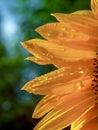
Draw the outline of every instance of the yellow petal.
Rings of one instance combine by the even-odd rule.
[[[34,130],[39,130],[37,129],[44,130],[50,130],[50,129],[54,130],[61,129],[68,126],[69,125],[80,116],[88,109],[94,105],[94,97],[92,96],[92,92],[85,92],[87,93],[83,92],[85,93],[80,94],[82,93],[76,93],[75,95],[75,93],[68,95],[66,95],[65,101],[60,104],[59,104],[44,117],[38,124],[35,128]]]
[[[80,69],[84,71],[83,67],[84,68],[86,69],[87,67],[90,71],[92,67],[92,65],[93,59],[83,59],[76,61],[69,61],[58,59],[55,57],[54,59],[50,58],[50,61],[45,59],[46,58],[42,59],[41,59],[37,57],[31,56],[26,58],[25,59],[25,60],[29,60],[35,62],[35,63],[43,65],[48,64],[53,64],[58,67],[61,68],[65,66],[67,67],[65,68],[69,68],[73,70],[73,72],[76,68],[78,68],[76,69],[80,68],[82,68]]]
[[[21,42],[22,45],[25,49],[27,49],[32,55],[36,56],[37,58],[39,58],[39,59],[44,59],[45,58],[46,60],[49,60],[48,57],[45,56],[45,54],[47,54],[48,53],[47,50],[45,50],[44,48],[42,49],[40,48],[40,50],[39,49],[38,46],[36,45],[36,42],[32,42],[35,41],[35,39],[24,42]],[[41,51],[41,52],[40,52]]]
[[[61,23],[55,22],[57,23],[52,23],[46,24],[36,29],[37,32],[41,34],[41,35],[47,39],[52,40],[50,39],[54,40],[53,39],[56,41],[57,40],[65,39],[67,41],[71,40],[75,41],[79,40],[78,41],[80,40],[85,41],[87,41],[89,37],[87,35],[73,29],[69,24],[70,23]]]
[[[43,86],[43,87],[47,85],[47,84],[51,84],[51,85],[56,83],[57,82],[58,84],[59,80],[57,79],[61,78],[61,80],[64,80],[64,77],[63,77],[65,73],[66,73],[67,76],[69,74],[67,73],[65,72],[68,71],[64,68],[60,68],[60,69],[54,71],[47,74],[41,76],[30,81],[24,85],[22,89],[26,90],[31,93],[33,93],[37,90],[35,89],[40,89],[41,88],[42,90],[42,87],[39,86]],[[46,91],[49,93],[49,92],[47,89]]]
[[[56,13],[52,14],[55,18],[56,16],[56,19],[62,23],[68,22],[67,23],[67,25],[69,21],[69,25],[71,23],[76,23],[78,25],[79,23],[82,27],[83,26],[87,27],[85,26],[90,27],[92,27],[90,26],[94,27],[98,26],[98,22],[95,18],[92,12],[90,11],[76,11],[76,12],[69,14],[60,13]]]
[[[81,130],[97,130],[98,128],[98,117],[95,118],[86,124]]]
[[[97,43],[98,43],[98,39],[97,35],[98,31],[98,20],[95,19],[94,16],[88,13],[88,15],[84,15],[86,14],[84,12],[86,11],[78,11],[77,13],[67,14],[56,13],[52,15],[54,16],[62,23],[69,23],[72,28],[76,30],[77,30],[77,34],[79,30],[81,32],[88,35],[89,37],[90,35],[90,38],[88,43],[89,45],[87,46],[91,45],[92,47],[97,46],[98,46]],[[91,42],[92,41],[94,42]]]
[[[67,14],[59,13],[51,14],[54,16],[62,23],[64,23],[68,24],[68,22],[73,29],[74,29],[76,25],[77,28],[75,28],[79,30],[80,29],[80,31],[84,31],[82,30],[83,28],[88,29],[93,29],[94,32],[94,30],[97,31],[96,27],[97,29],[98,27],[98,20],[94,18],[94,17],[92,13],[87,15],[86,16],[84,12],[86,11],[78,11],[75,13]],[[81,27],[81,28],[78,28],[78,26]]]
[[[38,28],[37,27],[37,32],[39,33],[48,40],[59,44],[64,45],[62,46],[70,45],[70,47],[74,47],[74,48],[76,47],[78,49],[95,49],[96,46],[98,46],[98,39],[97,35],[98,29],[97,30],[98,26],[97,27],[93,27],[87,26],[85,28],[85,24],[79,24],[78,21],[74,22],[73,23],[72,17],[68,17],[72,19],[70,21],[69,18],[67,22],[67,18],[64,23],[53,23],[44,25]]]
[[[71,48],[64,46],[58,45],[48,41],[39,39],[32,39],[34,40],[30,40],[23,43],[23,46],[32,54],[34,54],[35,58],[33,58],[30,60],[37,62],[35,63],[49,64],[53,64],[59,67],[64,67],[62,66],[70,67],[72,66],[73,68],[73,65],[77,67],[78,66],[84,66],[89,64],[93,62],[89,59],[93,59],[95,56],[95,52],[93,51],[83,50],[79,50]]]
[[[68,96],[65,95],[69,93],[67,93],[65,92],[69,90],[66,90],[67,89],[71,90],[70,93],[72,91],[71,88],[70,84],[68,87],[65,85],[65,90],[63,88],[63,90],[62,89],[62,85],[61,87],[60,85],[61,89],[60,91],[60,89],[59,88],[58,95],[48,95],[46,96],[40,101],[35,109],[34,113],[33,114],[34,119],[35,118],[39,118],[43,116],[51,110],[55,108],[57,105],[63,103],[61,102],[65,102],[66,98],[68,101],[70,99],[67,99],[68,97]],[[80,90],[84,91],[85,88],[85,92],[86,91],[88,91],[91,89],[88,87],[87,89],[86,87],[91,85],[89,84],[91,83],[88,84],[89,81],[88,80],[86,81],[87,83],[84,82],[83,84],[85,85],[83,86],[82,87],[85,87],[83,88],[80,87],[82,86],[78,84],[80,83],[76,84],[78,85],[77,87],[75,83],[75,86],[73,88],[75,89],[73,90],[75,92],[76,89],[76,92]],[[60,94],[60,92],[62,90],[64,92],[62,93],[64,94]],[[84,97],[82,94],[83,99],[82,99],[83,101]],[[71,94],[69,97],[69,98],[71,98]],[[58,89],[57,86],[56,88]],[[75,101],[77,101],[76,99]]]
[[[31,56],[26,58],[25,59],[25,60],[29,60],[35,62],[35,63],[43,65],[50,64],[52,62],[48,62],[50,61],[43,59],[45,58],[41,59],[37,57]]]
[[[81,73],[81,71],[77,72],[69,73],[69,70],[68,70],[64,68],[59,68],[61,69],[56,70],[44,75],[34,79],[25,84],[22,89],[28,91],[30,93],[34,93],[44,95],[57,94],[70,93],[76,90],[81,87],[81,83],[80,85],[79,82],[84,81],[85,83],[86,79],[88,81],[91,81],[91,76],[90,78],[89,74]],[[85,74],[85,78],[84,76]],[[91,82],[87,82],[89,83]]]
[[[95,105],[93,108],[88,111],[82,116],[72,123],[71,128],[71,130],[79,130],[86,124],[93,119],[97,117],[97,108]],[[88,128],[89,128],[89,127],[88,126]],[[92,128],[92,130],[93,130],[93,129]]]
[[[59,96],[53,95],[48,95],[44,97],[37,105],[35,109],[33,114],[33,118],[39,118],[43,116],[51,110],[56,106],[65,100],[64,96],[65,98],[65,95],[57,95]]]

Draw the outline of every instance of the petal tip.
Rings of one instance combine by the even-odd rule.
[[[22,86],[21,90],[25,90],[24,86],[23,88]]]
[[[26,42],[20,42],[20,43],[24,48],[26,44]]]

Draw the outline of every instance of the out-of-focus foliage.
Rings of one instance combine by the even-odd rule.
[[[31,116],[34,109],[38,101],[40,100],[41,96],[30,94],[25,93],[27,92],[21,91],[21,89],[22,85],[26,82],[32,79],[37,76],[47,73],[55,69],[56,69],[53,65],[41,66],[36,64],[29,61],[24,61],[25,56],[29,55],[21,46],[19,42],[31,39],[35,37],[42,37],[33,30],[37,27],[46,23],[56,21],[56,19],[49,15],[52,13],[58,12],[65,13],[70,13],[77,10],[85,9],[89,9],[90,7],[90,0],[19,0],[15,1],[11,0],[7,1],[7,2],[11,2],[13,3],[10,9],[15,19],[17,24],[19,27],[17,31],[17,38],[12,36],[13,40],[15,41],[13,43],[9,43],[8,42],[6,46],[5,40],[8,41],[6,40],[8,39],[4,39],[4,34],[1,34],[0,49],[0,130],[10,129],[13,130],[32,130],[34,126],[37,122],[37,120],[32,120]],[[14,48],[9,48],[9,52],[8,52],[7,47],[11,44],[15,44]],[[14,56],[10,56],[9,53],[10,52],[14,52]],[[3,22],[2,16],[0,14],[1,21]]]
[[[24,116],[24,122],[26,119],[29,124],[31,122],[29,116],[29,115],[26,109],[31,109],[33,108],[29,103],[27,104],[20,102],[17,91],[17,87],[18,87],[22,79],[22,73],[24,66],[22,61],[22,57],[23,58],[21,54],[16,56],[16,58],[8,58],[6,50],[3,44],[0,44],[0,129],[4,130],[9,128],[10,129],[16,129],[16,130],[27,127],[22,121],[22,120]],[[28,121],[29,119],[29,123]]]

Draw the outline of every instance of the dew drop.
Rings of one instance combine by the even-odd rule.
[[[48,33],[47,32],[47,36],[50,36],[52,34]]]

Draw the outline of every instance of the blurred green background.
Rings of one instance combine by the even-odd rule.
[[[57,69],[52,65],[41,66],[29,61],[24,61],[24,58],[30,55],[25,49],[21,47],[20,42],[20,41],[24,41],[37,37],[41,37],[33,30],[37,27],[46,23],[56,21],[56,19],[49,15],[52,13],[58,12],[61,13],[70,13],[77,10],[86,9],[90,9],[90,0],[1,0],[0,3],[0,130],[4,130],[8,129],[15,130],[32,130],[33,128],[39,120],[35,119],[32,120],[32,113],[35,107],[38,102],[42,97],[37,95],[29,94],[26,92],[21,90],[22,86],[28,81],[38,76],[49,72],[55,69]],[[69,128],[65,129],[68,130]]]

